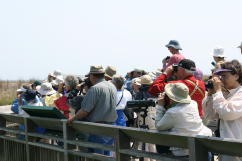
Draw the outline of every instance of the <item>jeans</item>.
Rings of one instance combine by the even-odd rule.
[[[112,138],[103,136],[89,135],[88,140],[89,142],[98,143],[106,145],[112,145],[114,143],[114,139]],[[88,152],[101,154],[109,156],[110,156],[113,154],[109,151],[104,150],[100,149],[96,149],[90,148],[89,147]]]

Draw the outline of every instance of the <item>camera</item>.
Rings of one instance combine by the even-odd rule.
[[[133,101],[127,101],[126,107],[129,108],[131,108],[135,111],[133,112],[138,112],[146,110],[147,108],[151,106],[154,107],[156,106],[156,102],[153,100],[135,100]]]
[[[206,89],[213,89],[213,84],[212,80],[208,80],[205,84]]]
[[[178,64],[174,64],[172,65],[173,71],[173,72],[177,72],[178,70]]]
[[[136,100],[132,101],[127,101],[127,107],[129,108],[132,107],[130,108],[135,107],[151,107],[149,106],[155,107],[156,103],[154,100]]]

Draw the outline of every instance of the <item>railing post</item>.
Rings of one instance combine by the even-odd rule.
[[[2,117],[0,117],[0,127],[6,127],[6,120]],[[0,130],[0,135],[4,135],[6,132],[2,130]]]
[[[188,139],[189,153],[190,153],[189,157],[189,161],[204,161],[208,160],[208,152],[207,148],[205,148],[201,143],[200,145],[199,141],[195,138],[192,137]]]
[[[116,150],[116,157],[117,161],[128,161],[130,160],[130,156],[125,154],[121,154],[119,151],[119,150],[124,149],[130,149],[130,140],[128,136],[124,133],[123,133],[121,129],[116,129],[118,130],[117,134],[118,133],[115,144]]]
[[[4,140],[2,139],[0,139],[0,161],[5,161],[6,159],[5,160],[6,155],[4,151],[5,149],[4,145],[5,147]],[[2,117],[0,117],[0,127],[6,127],[6,120]],[[6,132],[2,130],[0,130],[0,135],[4,135]]]
[[[71,158],[68,152],[68,150],[75,148],[75,146],[73,145],[68,145],[67,141],[70,139],[75,139],[75,132],[69,125],[68,127],[67,120],[62,120],[63,124],[63,131],[64,147],[64,161],[70,161],[74,159],[72,158]]]
[[[30,140],[30,136],[28,136],[28,132],[32,132],[34,131],[34,127],[35,127],[33,123],[26,117],[24,117],[24,121],[25,133],[25,141],[26,151],[27,161],[31,161],[30,154],[30,148],[29,144],[28,144],[31,139]]]

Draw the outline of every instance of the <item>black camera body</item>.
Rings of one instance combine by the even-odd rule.
[[[153,100],[136,100],[132,101],[127,101],[126,107],[128,108],[132,108],[134,112],[136,112],[147,111],[145,110],[149,107],[154,107],[156,106],[156,102]]]
[[[178,70],[178,64],[174,64],[172,65],[173,71],[173,72],[177,72]]]
[[[213,89],[214,85],[213,87],[213,82],[210,80],[208,80],[205,84],[206,89]]]
[[[127,108],[138,107],[151,107],[149,106],[155,107],[156,103],[155,101],[151,100],[135,100],[131,101],[127,101],[127,106],[126,104]]]

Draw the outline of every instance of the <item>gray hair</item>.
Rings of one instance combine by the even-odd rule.
[[[66,76],[64,81],[66,86],[67,86],[71,89],[77,88],[75,87],[78,85],[78,81],[79,82],[77,77],[73,75],[68,75]]]
[[[125,78],[120,75],[115,75],[112,77],[112,81],[117,88],[117,89],[121,89],[123,87],[125,79],[123,79]]]

